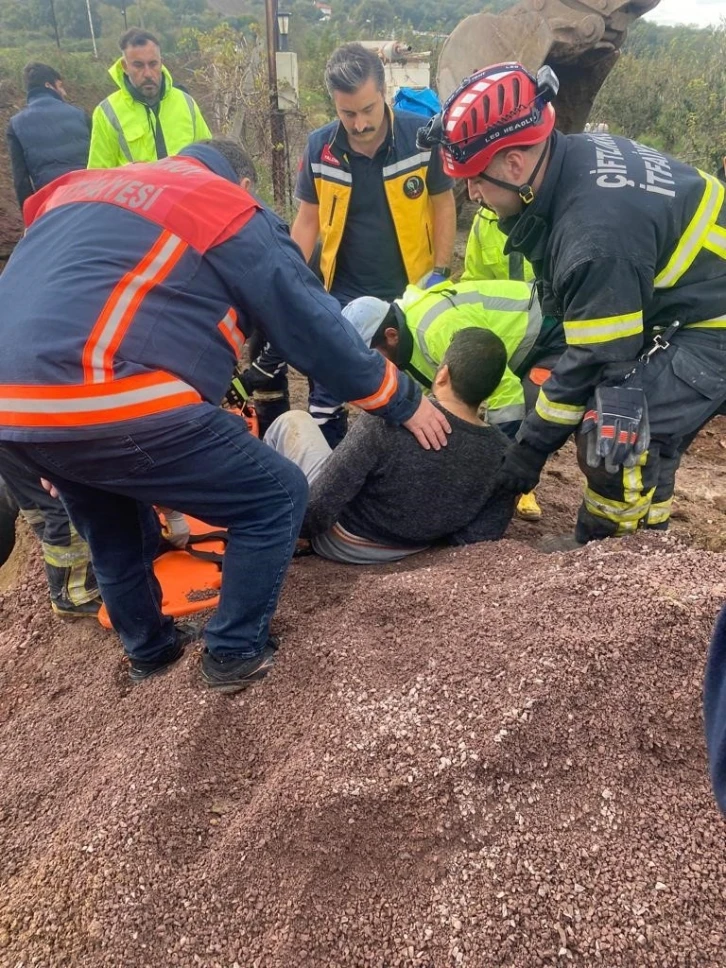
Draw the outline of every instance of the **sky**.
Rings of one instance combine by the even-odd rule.
[[[718,25],[722,17],[726,17],[726,0],[661,0],[658,6],[644,17],[657,23],[670,25],[679,24],[694,24],[700,27],[705,27],[711,24]]]

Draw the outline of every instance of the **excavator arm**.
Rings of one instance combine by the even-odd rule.
[[[566,134],[583,130],[597,94],[617,59],[631,23],[657,5],[660,0],[519,0],[516,4],[501,14],[482,13],[467,17],[454,30],[443,45],[438,64],[437,89],[442,102],[452,93],[464,78],[491,64],[513,61],[519,62],[534,73],[545,63],[554,69],[560,80],[559,94],[554,103],[557,114],[557,127]]]

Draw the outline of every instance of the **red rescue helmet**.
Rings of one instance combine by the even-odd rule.
[[[446,102],[441,112],[418,132],[418,145],[422,148],[442,147],[444,170],[453,177],[472,178],[485,171],[496,153],[507,148],[539,144],[549,137],[555,125],[555,112],[551,102],[559,89],[559,81],[549,66],[542,67],[536,77],[518,63],[504,63],[484,68],[465,80]]]

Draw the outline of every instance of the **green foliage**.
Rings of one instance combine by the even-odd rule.
[[[700,30],[689,27],[664,27],[640,22],[631,31],[625,50],[597,98],[591,116],[592,121],[607,121],[611,130],[645,142],[711,172],[721,168],[726,145],[726,28]]]

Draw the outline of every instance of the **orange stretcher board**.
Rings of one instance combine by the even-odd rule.
[[[154,561],[154,571],[162,589],[162,610],[164,614],[179,617],[190,615],[202,610],[216,607],[219,601],[219,590],[221,586],[221,567],[216,563],[197,559],[184,550],[167,551]],[[223,555],[225,548],[224,541],[212,540],[196,545],[198,550]],[[210,526],[190,516],[186,516],[192,535],[206,534],[213,530]],[[98,620],[103,627],[108,629],[112,627],[106,608],[102,606],[98,614]]]
[[[172,550],[161,555],[154,561],[154,571],[162,589],[162,612],[173,617],[186,616],[218,605],[222,576],[220,563],[202,560],[183,550]],[[250,433],[259,437],[258,419],[253,406],[249,402],[243,410],[229,408],[246,420]],[[192,536],[222,531],[185,514]],[[223,540],[209,540],[195,545],[197,551],[214,553],[222,557],[226,548]],[[98,614],[98,620],[103,627],[108,629],[112,627],[106,608],[102,606]]]

